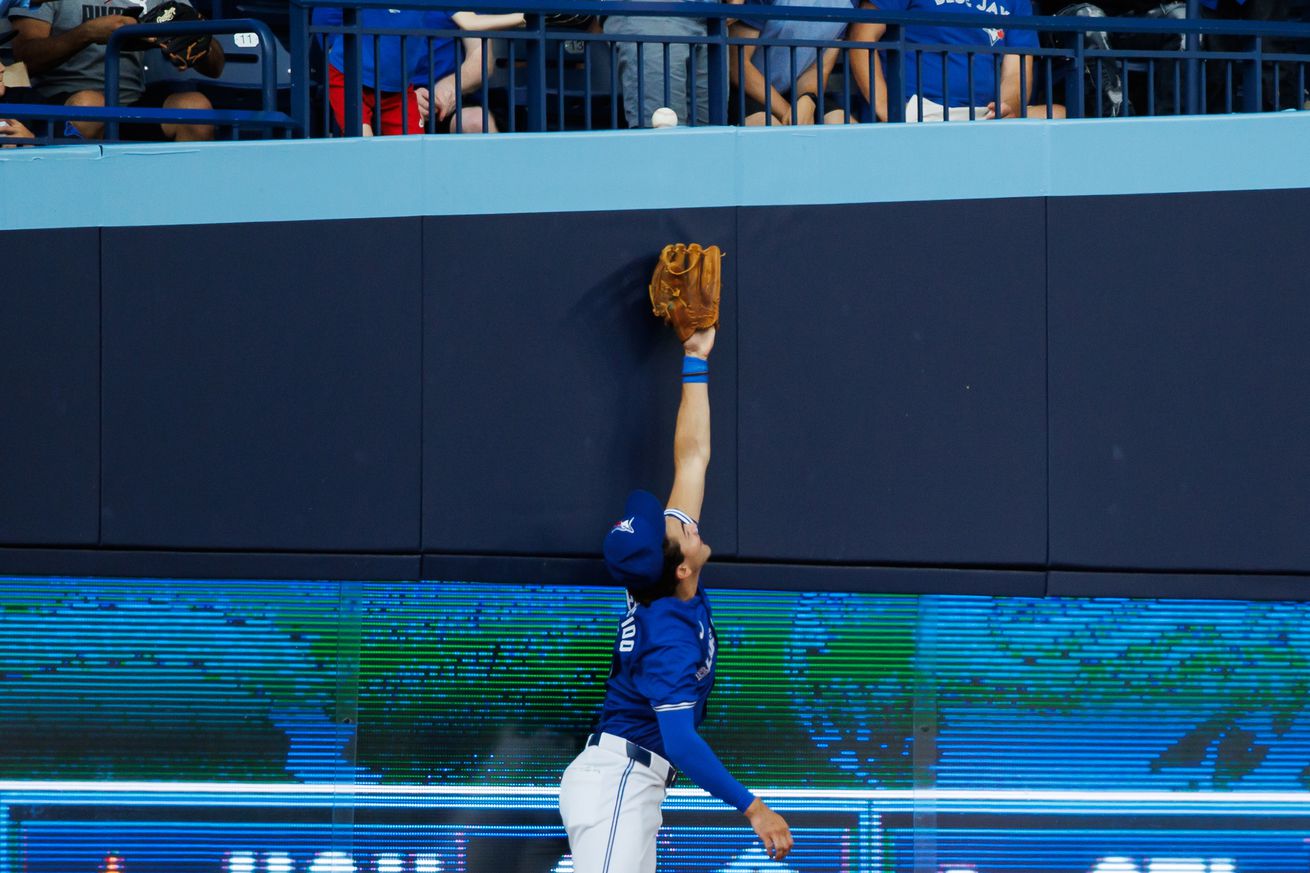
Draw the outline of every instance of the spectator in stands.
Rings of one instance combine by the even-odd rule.
[[[791,48],[781,46],[745,46],[731,48],[730,74],[733,85],[745,91],[746,110],[743,117],[745,125],[837,123],[855,119],[845,113],[847,102],[841,93],[824,93],[823,117],[817,117],[821,88],[826,89],[840,50],[835,48],[825,49],[821,60],[816,48]],[[734,37],[752,38],[763,37],[766,41],[795,40],[830,41],[840,39],[847,27],[843,22],[743,19],[732,24],[731,32]],[[771,0],[774,6],[851,8],[850,0]],[[794,91],[796,100],[794,116],[791,99]]]
[[[696,124],[709,123],[708,53],[704,45],[693,46],[677,39],[707,35],[706,22],[704,18],[644,16],[608,16],[603,23],[603,33],[619,38],[633,34],[668,38],[668,52],[662,42],[618,42],[616,49],[619,80],[628,128],[649,127],[656,108],[668,107],[677,114],[679,124],[688,124],[694,107]]]
[[[436,109],[435,132],[444,133],[459,129],[466,133],[483,132],[483,111],[476,100],[485,70],[489,70],[494,62],[489,50],[484,60],[482,38],[463,38],[463,62],[457,60],[459,53],[454,38],[382,36],[376,40],[377,54],[375,58],[373,37],[365,36],[360,39],[363,136],[423,133],[431,107]],[[359,11],[359,22],[365,31],[384,29],[449,30],[488,30],[522,26],[523,15],[481,15],[469,12],[450,13],[436,10],[365,9]],[[338,128],[344,128],[345,97],[344,40],[337,35],[328,38],[329,99]],[[313,15],[316,24],[341,25],[343,16],[340,8],[317,8]],[[458,125],[454,116],[457,64],[463,109]],[[489,111],[487,133],[498,129]],[[380,117],[381,131],[374,131],[374,124]]]
[[[1286,21],[1292,18],[1292,0],[1200,0],[1202,17],[1257,21]],[[1269,111],[1292,108],[1304,108],[1305,95],[1300,89],[1296,63],[1281,63],[1275,79],[1273,65],[1266,61],[1263,65],[1262,101],[1264,110]],[[1211,112],[1226,112],[1227,71],[1225,62],[1211,61],[1207,65],[1207,80],[1206,109]],[[1215,51],[1250,51],[1250,37],[1223,35],[1202,37],[1202,47]],[[1262,46],[1265,54],[1290,54],[1299,51],[1295,42],[1284,39],[1266,38]],[[1234,88],[1238,87],[1241,77],[1240,62],[1231,62],[1236,65],[1234,71]],[[1239,97],[1233,96],[1233,109],[1240,109]]]
[[[0,138],[33,138],[32,132],[18,120],[0,117]],[[4,98],[6,91],[3,75],[5,70],[4,64],[0,61],[0,98]],[[13,147],[15,143],[10,143],[4,147]],[[0,108],[0,115],[2,115],[2,108]]]
[[[943,78],[942,52],[907,49],[904,58],[905,121],[966,120],[972,114],[978,119],[1030,117],[1046,117],[1046,105],[1027,105],[1032,89],[1032,56],[1018,53],[1037,46],[1037,37],[1032,31],[978,26],[911,25],[904,28],[906,40],[911,43],[958,46],[946,55],[946,74]],[[949,0],[942,6],[934,0],[877,0],[877,5],[866,1],[860,8],[900,11],[913,10],[964,15],[1032,15],[1031,0]],[[872,114],[884,122],[887,118],[887,92],[880,59],[871,64],[866,50],[851,50],[852,75],[862,96],[872,107]],[[850,29],[850,40],[862,42],[878,41],[885,34],[886,24],[863,21]],[[997,77],[992,53],[978,52],[973,59],[973,87],[970,93],[969,65],[966,51],[975,46],[1014,48],[1016,53],[1002,53]],[[1064,117],[1063,107],[1055,105],[1051,117]],[[1025,68],[1021,77],[1021,62]]]
[[[1132,107],[1134,98],[1140,107],[1146,105],[1146,76],[1138,76],[1133,95],[1125,94],[1119,63],[1104,61],[1098,67],[1090,62],[1084,71],[1085,101],[1085,115],[1097,115],[1099,80],[1100,116],[1113,117],[1135,113]],[[1186,19],[1186,3],[1154,0],[1099,0],[1065,5],[1062,1],[1052,4],[1051,14],[1098,18],[1106,16],[1181,19]],[[1156,34],[1108,33],[1104,31],[1087,31],[1084,36],[1084,45],[1090,48],[1107,50],[1180,51],[1185,47],[1182,34]],[[1155,114],[1171,114],[1177,111],[1181,97],[1174,88],[1174,64],[1157,63],[1155,79]],[[1056,47],[1069,48],[1073,43],[1070,34],[1052,34],[1045,42]]]
[[[78,0],[48,0],[37,5],[15,5],[7,13],[18,34],[13,42],[14,59],[24,62],[41,99],[50,104],[85,107],[103,106],[107,39],[116,29],[137,24],[136,16],[163,1],[147,0],[145,7],[125,0],[105,0],[99,3],[83,3]],[[193,90],[174,93],[144,87],[142,74],[145,51],[123,51],[120,55],[120,103],[129,106],[148,106],[190,110],[210,110],[213,104],[201,93]],[[126,139],[162,139],[181,141],[213,140],[213,126],[168,123],[161,125],[122,125],[121,134]],[[215,40],[194,68],[206,76],[218,77],[224,68],[224,54]],[[71,127],[82,137],[94,140],[103,136],[103,122],[74,122]],[[176,65],[181,66],[180,58],[168,57]]]

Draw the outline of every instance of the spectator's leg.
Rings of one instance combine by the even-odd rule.
[[[840,108],[839,109],[826,111],[821,122],[827,124],[841,124],[848,123],[845,114],[845,110]],[[853,112],[849,123],[854,124],[859,123]]]
[[[175,124],[166,123],[161,126],[166,139],[181,142],[204,141],[214,140],[215,130],[212,125]],[[208,98],[201,93],[192,91],[171,94],[163,102],[163,108],[207,111],[213,108]]]
[[[677,38],[692,35],[704,35],[706,31],[704,20],[660,17],[639,18],[610,16],[603,27],[606,33],[621,38],[625,33],[669,37],[669,105],[678,115],[680,125],[688,122],[688,96],[689,56],[688,45]],[[638,84],[637,48],[635,44],[619,42],[617,46],[619,73],[628,127],[648,127],[654,110],[665,105],[665,74],[663,45],[658,42],[646,43],[643,49],[640,73],[642,80],[640,90]],[[705,52],[697,55],[697,74],[696,101],[698,105],[698,123],[708,122],[708,68]],[[639,89],[643,105],[637,106]]]
[[[708,124],[710,118],[709,95],[709,58],[708,47],[704,45],[699,45],[694,48],[696,79],[695,86],[696,124]],[[705,35],[708,29],[703,27],[699,34]]]
[[[481,106],[468,106],[463,108],[461,113],[462,121],[462,133],[483,133],[483,114]],[[500,132],[495,120],[489,112],[486,117],[488,123],[486,132],[493,133]],[[456,130],[453,113],[449,120],[451,133]]]
[[[675,41],[671,43],[669,55],[670,92],[668,105],[679,115],[679,125],[689,124],[694,109],[697,124],[707,124],[709,116],[708,95],[708,52],[702,47],[696,47],[695,82],[691,80],[693,49],[690,43]],[[704,19],[665,19],[660,31],[674,37],[706,36],[707,30]],[[646,118],[663,104],[663,51],[658,55],[659,87],[655,95],[661,100],[649,109]]]
[[[639,107],[636,104],[638,92],[637,57],[637,49],[635,43],[618,41],[616,45],[616,56],[619,83],[622,94],[625,115],[629,129],[641,126]],[[604,32],[619,39],[628,34],[640,33],[641,19],[618,16],[610,16],[605,20],[603,28]]]
[[[85,90],[73,93],[65,102],[65,106],[88,107],[104,107],[104,94],[100,91]],[[81,121],[72,123],[84,139],[102,139],[104,131],[104,124],[100,122]]]

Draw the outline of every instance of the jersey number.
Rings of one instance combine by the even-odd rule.
[[[635,617],[630,616],[621,623],[620,628],[620,638],[618,646],[619,652],[624,653],[634,651],[636,632]]]

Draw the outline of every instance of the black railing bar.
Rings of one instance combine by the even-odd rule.
[[[644,112],[646,87],[645,78],[645,70],[644,47],[643,43],[638,43],[636,47],[637,93],[636,105],[638,109],[637,128],[644,128],[649,125],[650,119],[641,117]]]
[[[727,3],[675,2],[634,2],[630,0],[523,0],[513,3],[483,5],[476,2],[433,2],[429,0],[350,0],[346,5],[356,8],[444,9],[457,11],[550,13],[559,12],[585,13],[610,16],[702,18],[740,19],[748,8],[748,17],[761,20],[824,21],[976,27],[998,24],[1010,28],[1048,32],[1082,32],[1088,28],[1087,19],[1054,21],[1055,16],[966,15],[962,14],[912,11],[900,12],[855,8],[743,5]],[[1298,37],[1310,36],[1310,23],[1271,21],[1256,22],[1221,19],[1156,19],[1105,17],[1096,19],[1095,30],[1125,33],[1264,35]],[[291,0],[293,4],[314,7],[341,7],[341,0]]]
[[[565,49],[564,40],[557,40],[556,43],[557,105],[558,122],[560,131],[565,130],[565,119],[566,101],[565,92],[566,88],[565,75]],[[668,101],[666,97],[665,106]]]
[[[971,50],[966,53],[967,73],[966,82],[969,98],[968,105],[970,121],[976,120],[976,109],[973,98],[975,83],[974,65],[975,53]],[[944,76],[943,82],[948,81],[948,78]]]
[[[424,127],[424,132],[428,134],[434,133],[436,129],[435,121],[436,117],[435,108],[435,46],[431,37],[427,37],[426,42],[428,64],[427,69],[427,75],[429,94],[429,112]]]
[[[310,33],[330,35],[342,34],[449,38],[453,39],[481,37],[518,42],[538,42],[539,34],[518,31],[492,31],[382,28],[366,29],[362,26],[315,25]],[[961,44],[905,43],[894,40],[867,41],[778,39],[768,40],[758,37],[729,37],[726,41],[729,46],[840,48],[845,49],[895,49],[907,44],[926,51],[962,51]],[[1184,60],[1194,57],[1216,60],[1251,60],[1251,51],[1186,50],[1106,49],[1084,48],[1085,58]],[[615,42],[614,36],[605,34],[561,32],[547,35],[547,41]],[[1037,57],[1073,58],[1073,49],[1038,47],[1023,47],[1022,54]],[[1310,53],[1261,53],[1262,60],[1298,63],[1310,62]],[[624,34],[621,42],[666,43],[668,35],[646,35]],[[968,51],[984,54],[1019,54],[1015,50],[1002,46],[968,46]],[[721,43],[717,38],[688,35],[678,37],[677,44],[708,45]]]

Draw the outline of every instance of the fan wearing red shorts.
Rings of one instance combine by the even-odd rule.
[[[461,25],[488,28],[521,25],[522,16],[480,16],[462,12],[450,13],[432,10],[361,9],[358,20],[366,34],[360,39],[363,132],[365,136],[423,133],[425,112],[420,113],[417,90],[429,97],[428,83],[453,83],[456,61],[456,45],[453,37],[383,36],[375,39],[366,33],[377,29],[458,30]],[[329,101],[338,127],[344,129],[345,87],[343,39],[338,35],[331,35],[328,44]],[[482,39],[468,38],[465,42],[465,59],[460,82],[467,93],[479,87],[484,63],[489,67],[491,59],[481,59]],[[482,110],[466,97],[463,130],[480,130]],[[315,24],[341,25],[342,17],[340,8],[319,8],[314,11]],[[440,112],[431,129],[443,133],[452,127]],[[380,131],[373,130],[380,120]]]

